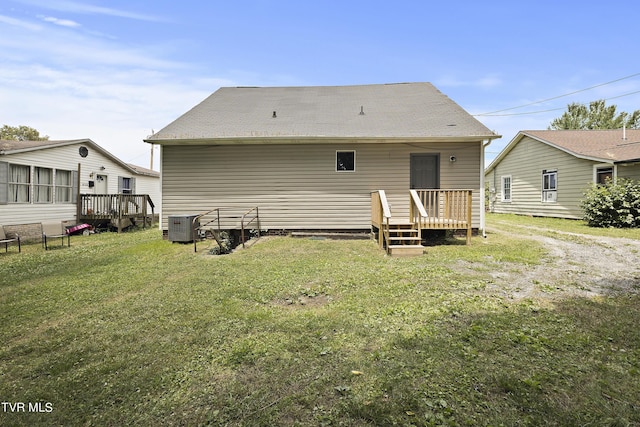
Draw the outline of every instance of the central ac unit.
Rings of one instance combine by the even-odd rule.
[[[194,219],[198,217],[198,215],[193,214],[189,215],[177,215],[168,217],[168,240],[172,242],[192,242],[197,236],[197,229],[200,225],[197,219],[194,224]]]

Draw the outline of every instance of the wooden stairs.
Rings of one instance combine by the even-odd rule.
[[[388,238],[387,253],[392,256],[418,256],[424,254],[424,247],[421,243],[421,237],[419,227],[414,223],[408,220],[401,220],[395,219],[390,222],[388,232]]]

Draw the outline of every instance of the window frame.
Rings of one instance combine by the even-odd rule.
[[[53,197],[54,181],[54,171],[52,168],[37,166],[33,166],[33,204],[49,204],[53,203],[54,195]],[[42,183],[40,180],[41,172],[48,172],[48,182]],[[43,192],[45,196],[44,200],[39,199]]]
[[[513,193],[513,183],[512,176],[510,175],[503,175],[505,176],[501,176],[501,202],[509,203],[512,202]],[[506,193],[505,189],[506,189],[508,188],[508,196],[510,197],[506,197]],[[507,187],[505,184],[508,179],[509,186]]]
[[[31,171],[32,169],[30,165],[26,165],[20,164],[9,163],[8,186],[8,203],[15,204],[29,204],[32,202],[31,187],[32,182]],[[24,168],[28,171],[27,176],[27,182],[15,181],[12,179],[14,167],[20,168]],[[26,187],[27,191],[26,195],[28,200],[22,201],[16,199],[19,193],[15,191],[16,187]]]
[[[335,172],[342,173],[351,173],[356,172],[356,150],[336,150],[335,163]],[[342,169],[339,167],[341,163],[339,158],[340,154],[352,154],[353,157],[352,162],[352,169]],[[348,164],[345,166],[347,167],[350,165]],[[351,163],[351,161],[348,162]]]
[[[614,183],[616,182],[617,171],[616,170],[616,165],[607,164],[603,165],[594,165],[594,173],[593,180],[596,185],[605,185],[605,182],[600,183],[599,178],[601,174],[601,171],[608,170],[610,171],[611,178],[611,182]]]
[[[54,197],[55,203],[63,204],[68,203],[73,203],[73,191],[74,183],[73,181],[74,171],[62,169],[56,169],[54,172],[55,181],[54,182]],[[59,174],[67,172],[69,184],[60,184]],[[68,198],[64,200],[60,200],[59,196],[64,193],[68,194]]]
[[[135,178],[126,176],[118,176],[118,193],[123,194],[130,195],[135,194]],[[124,185],[127,184],[127,186]]]
[[[543,169],[542,172],[542,180],[541,185],[542,189],[541,194],[541,201],[544,203],[557,203],[558,176],[558,169]]]

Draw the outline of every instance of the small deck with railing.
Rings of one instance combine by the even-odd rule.
[[[380,248],[385,250],[391,255],[417,255],[422,254],[424,249],[421,243],[422,237],[422,230],[466,230],[466,243],[470,243],[472,232],[472,190],[411,189],[409,193],[409,217],[393,217],[390,208],[385,191],[379,190],[371,193],[371,223],[378,231],[378,240]]]
[[[84,222],[92,224],[108,224],[117,229],[119,233],[128,226],[141,223],[144,228],[153,222],[155,205],[148,194],[79,194],[77,217],[79,222]]]

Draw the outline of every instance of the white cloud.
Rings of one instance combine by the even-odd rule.
[[[80,24],[74,21],[65,19],[61,19],[53,17],[46,16],[40,16],[43,21],[52,23],[60,26],[73,28],[82,26]]]
[[[197,70],[186,64],[165,58],[179,48],[171,44],[134,46],[95,36],[86,31],[67,31],[81,25],[75,22],[42,14],[33,22],[0,15],[0,100],[0,124],[32,126],[53,139],[90,138],[124,161],[147,166],[151,147],[141,141],[151,133],[151,129],[159,130],[201,101],[219,86],[234,84],[229,80],[206,75],[207,70]],[[71,2],[53,2],[52,5],[71,5]],[[43,25],[44,21],[56,25]]]
[[[14,18],[3,15],[0,15],[0,22],[14,27],[18,27],[32,31],[38,31],[42,29],[42,26],[27,21]]]
[[[105,15],[130,19],[156,22],[165,21],[167,20],[157,16],[147,14],[143,14],[89,4],[82,2],[66,0],[17,0],[21,3],[61,12],[68,12],[84,14],[99,15]]]

